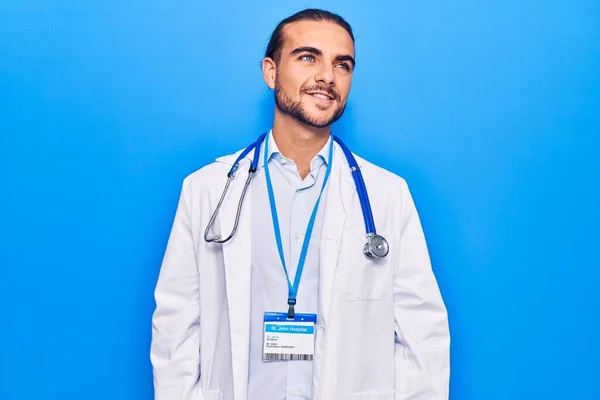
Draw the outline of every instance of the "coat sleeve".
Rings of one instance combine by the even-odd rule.
[[[194,254],[189,203],[189,186],[187,178],[184,182],[155,291],[156,306],[152,319],[151,361],[153,369],[155,400],[192,400],[200,375],[200,331],[199,276]]]
[[[427,247],[419,217],[407,185],[403,180],[403,192],[399,260],[394,277],[395,355],[395,383],[397,400],[447,400],[449,395],[449,358],[450,336],[446,309],[433,273]]]

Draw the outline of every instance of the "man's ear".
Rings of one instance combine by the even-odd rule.
[[[269,57],[263,58],[262,65],[263,77],[265,82],[270,89],[275,89],[276,71],[277,65],[273,59]]]

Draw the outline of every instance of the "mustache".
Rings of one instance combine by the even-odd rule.
[[[316,91],[324,92],[331,96],[336,101],[339,97],[338,93],[331,87],[326,86],[322,86],[316,85],[318,86],[315,86],[303,88],[302,92],[304,93]]]

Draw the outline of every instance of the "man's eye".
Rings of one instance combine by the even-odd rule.
[[[308,61],[315,61],[314,56],[310,55],[304,55],[300,57],[301,60]]]
[[[340,67],[341,68],[349,71],[350,70],[350,66],[346,63],[341,63],[336,65],[338,66],[336,67]]]

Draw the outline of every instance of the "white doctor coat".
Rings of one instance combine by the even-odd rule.
[[[367,260],[362,251],[365,240],[365,229],[360,205],[348,164],[340,148],[336,145],[325,208],[320,253],[319,309],[316,336],[313,381],[313,400],[448,400],[450,340],[446,309],[433,274],[419,218],[406,183],[402,178],[357,157],[368,191],[377,229],[390,243],[390,252],[383,260]],[[247,400],[250,319],[251,239],[251,194],[246,195],[237,233],[230,241],[222,245],[204,242],[204,231],[221,195],[227,173],[240,152],[221,158],[190,175],[185,180],[155,292],[156,308],[153,315],[151,352],[156,400]],[[253,151],[243,161],[224,201],[213,231],[228,234],[233,226],[236,210]]]

